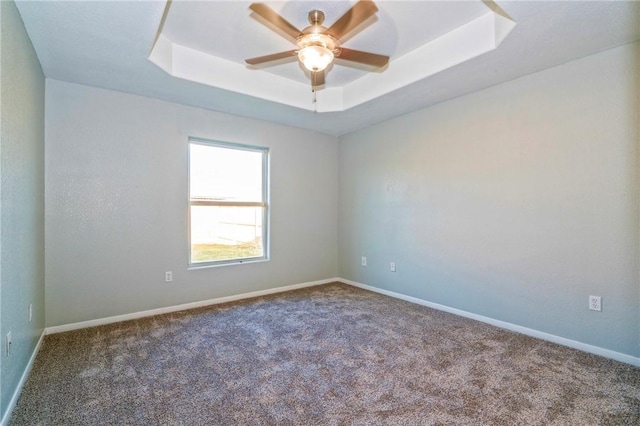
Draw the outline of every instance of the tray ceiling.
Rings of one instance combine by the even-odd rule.
[[[342,40],[345,47],[391,56],[390,64],[383,70],[374,70],[339,61],[328,69],[325,86],[312,96],[308,75],[296,60],[258,67],[248,67],[243,59],[293,49],[291,42],[261,23],[249,9],[249,2],[199,2],[175,0],[167,4],[163,23],[149,59],[172,76],[316,112],[342,111],[379,97],[497,48],[516,24],[505,14],[496,13],[497,7],[491,0],[407,2],[380,2],[378,13]],[[328,27],[353,5],[348,1],[298,1],[294,2],[265,2],[273,9],[299,29],[307,27],[307,13],[314,8],[325,12]]]
[[[345,42],[346,46],[391,55],[390,65],[384,73],[363,74],[361,70],[335,66],[327,77],[327,89],[348,91],[346,104],[337,104],[321,115],[309,109],[310,89],[299,68],[291,67],[256,70],[248,70],[240,62],[245,58],[289,48],[289,44],[251,17],[245,1],[173,1],[161,34],[173,43],[192,46],[186,48],[217,61],[223,61],[251,72],[251,81],[227,76],[231,84],[241,85],[240,89],[206,81],[213,75],[204,70],[198,80],[173,77],[148,59],[157,37],[166,5],[165,1],[18,1],[17,5],[46,77],[54,79],[140,95],[202,108],[304,128],[334,135],[342,135],[381,121],[614,47],[640,39],[640,1],[498,1],[498,5],[517,23],[499,47],[425,76],[419,76],[405,86],[389,87],[396,79],[379,80],[382,76],[396,72],[401,61],[445,32],[450,34],[461,21],[472,22],[488,8],[478,1],[378,1],[378,20]],[[298,26],[303,26],[308,11],[321,2],[331,24],[353,1],[317,2],[297,0],[270,4]],[[278,91],[301,91],[301,105],[292,106],[280,98],[256,94],[251,84],[258,86],[258,91],[270,86],[272,79],[284,82]],[[421,67],[435,66],[427,54]],[[371,95],[370,87],[386,92]],[[214,17],[205,11],[212,7],[216,12]],[[441,16],[455,17],[459,23]],[[192,17],[179,17],[182,12]]]

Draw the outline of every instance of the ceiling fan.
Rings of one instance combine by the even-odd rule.
[[[370,0],[359,0],[332,25],[328,28],[322,25],[324,21],[324,13],[320,10],[312,10],[307,14],[310,25],[301,31],[264,3],[254,3],[250,5],[250,9],[269,23],[273,25],[297,45],[297,49],[290,50],[258,57],[246,59],[246,63],[250,65],[256,65],[296,56],[306,69],[310,71],[311,75],[312,90],[324,84],[326,68],[337,58],[378,68],[387,65],[389,60],[388,56],[381,55],[342,47],[341,38],[353,30],[376,13],[378,9],[374,2]]]

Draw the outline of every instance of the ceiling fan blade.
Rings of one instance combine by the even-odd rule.
[[[321,86],[325,84],[325,70],[317,72],[312,72],[311,77],[312,87],[316,87]]]
[[[374,2],[370,0],[359,0],[356,4],[343,15],[329,28],[327,32],[337,39],[341,39],[344,35],[348,33],[367,19],[376,13],[378,9]]]
[[[275,26],[286,34],[295,39],[300,35],[301,31],[264,3],[254,3],[249,6],[251,10],[264,19]]]
[[[289,50],[291,51],[286,51],[272,54],[253,58],[247,59],[246,58],[245,62],[250,65],[256,65],[264,63],[278,60],[290,57],[296,57],[296,50]]]
[[[389,58],[388,56],[381,55],[362,51],[345,48],[342,48],[340,54],[336,56],[340,59],[349,61],[377,67],[383,67],[388,64]]]

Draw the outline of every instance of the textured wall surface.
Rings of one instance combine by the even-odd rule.
[[[47,79],[46,89],[46,280],[47,326],[54,326],[202,300],[335,277],[337,273],[337,138],[307,131],[115,92]],[[188,271],[187,212],[187,152],[189,136],[269,147],[271,176],[271,261]],[[164,283],[164,271],[173,270],[173,283]]]
[[[640,71],[640,43],[633,43],[556,67],[395,119],[346,136],[340,139],[339,241],[340,277],[637,357],[640,333],[638,168]],[[602,313],[587,310],[588,295],[602,296]],[[368,268],[360,267],[360,256],[368,256]],[[397,262],[397,273],[388,271],[391,262]]]
[[[2,345],[0,381],[1,385],[0,412],[4,415],[44,327],[44,100],[45,80],[38,60],[14,3],[3,0],[0,4],[2,47],[1,51],[0,106],[0,176],[1,180],[0,199],[0,230],[1,234],[0,253],[0,317],[1,321],[0,332]],[[12,332],[11,354],[6,356],[6,334]],[[33,321],[29,322],[28,310],[29,304],[33,304]]]

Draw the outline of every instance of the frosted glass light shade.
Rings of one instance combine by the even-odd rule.
[[[313,45],[311,46],[307,46],[299,50],[298,54],[298,58],[309,71],[316,72],[322,71],[334,60],[334,53],[329,49],[322,46]]]

